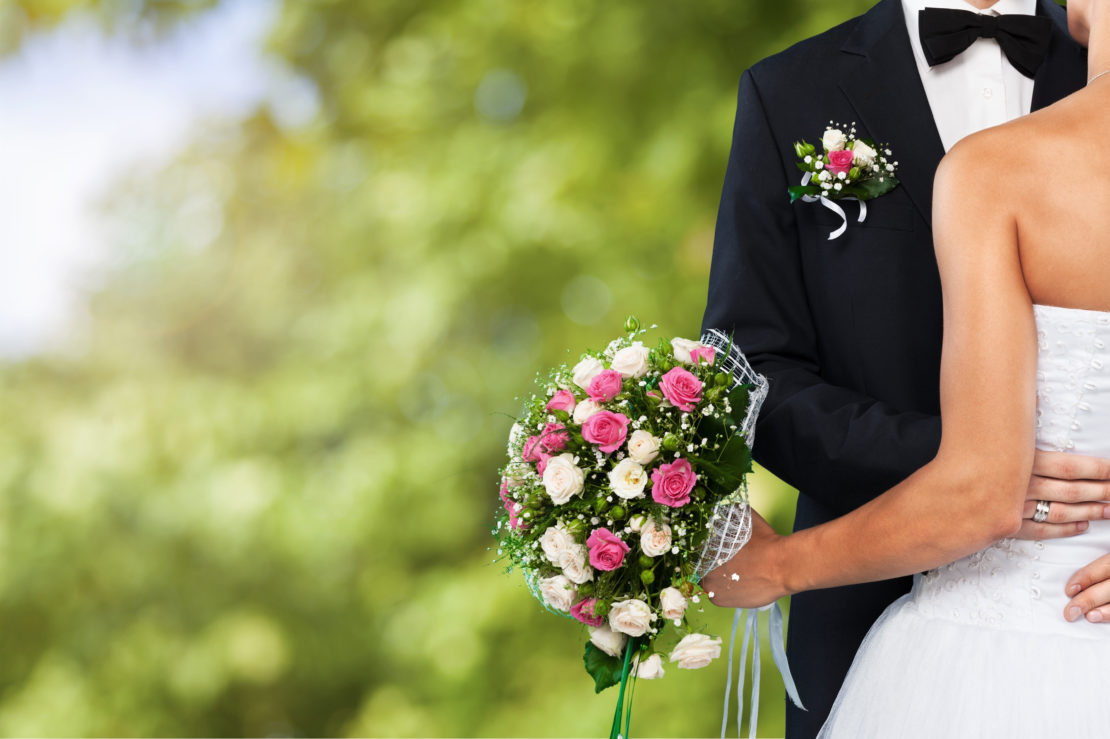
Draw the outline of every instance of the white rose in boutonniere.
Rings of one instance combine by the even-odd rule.
[[[855,154],[854,164],[864,167],[869,167],[874,164],[877,153],[874,149],[862,141],[858,140],[854,142],[852,149]]]
[[[846,135],[840,129],[828,129],[824,134],[822,141],[824,147],[828,152],[842,150],[846,147],[848,140]]]

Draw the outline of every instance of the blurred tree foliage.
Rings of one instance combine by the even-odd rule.
[[[288,0],[281,9],[268,46],[314,86],[319,111],[300,126],[266,108],[236,125],[213,125],[172,167],[124,183],[108,208],[116,257],[94,294],[81,338],[66,350],[0,368],[0,733],[10,735],[587,736],[608,727],[614,695],[595,698],[580,661],[583,632],[545,613],[487,551],[505,435],[535,370],[611,338],[629,313],[659,323],[664,336],[695,334],[704,306],[714,219],[728,150],[739,74],[754,61],[866,9],[868,1],[475,0]],[[638,735],[710,735],[718,727],[723,660],[707,669],[638,685],[633,726]],[[20,29],[7,32],[9,49],[25,31],[53,24],[77,6],[93,6],[113,32],[195,11],[199,3],[20,1]],[[755,495],[782,530],[792,517],[792,492],[762,474]],[[782,686],[769,676],[763,690],[764,735],[781,734]],[[707,628],[725,636],[730,614],[707,607]]]

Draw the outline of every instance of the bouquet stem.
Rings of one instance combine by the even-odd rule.
[[[627,707],[624,703],[625,690],[628,683],[633,652],[639,648],[639,639],[631,638],[627,641],[621,679],[610,739],[629,739],[629,731],[633,691],[630,690]],[[621,726],[622,712],[624,716],[624,723],[623,732]],[[633,689],[635,684],[635,680],[633,676]]]

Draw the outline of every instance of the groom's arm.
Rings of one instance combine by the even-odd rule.
[[[940,442],[940,420],[937,416],[901,411],[864,394],[828,383],[823,378],[814,327],[804,284],[794,206],[790,205],[782,153],[792,150],[792,141],[778,140],[764,109],[755,75],[750,70],[741,77],[735,127],[717,223],[706,311],[702,329],[717,328],[733,335],[756,371],[769,378],[769,393],[760,412],[754,458],[777,476],[843,515],[909,476],[935,456]]]

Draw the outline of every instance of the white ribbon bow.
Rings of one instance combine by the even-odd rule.
[[[800,198],[805,202],[810,203],[819,201],[822,205],[836,214],[843,220],[841,226],[829,235],[829,240],[835,240],[846,232],[848,220],[845,211],[836,203],[823,195],[819,196],[804,195]],[[842,200],[853,200],[860,203],[860,211],[858,223],[863,223],[867,215],[867,203],[853,196],[847,196]],[[813,172],[806,172],[801,183],[804,187],[809,185],[813,176]]]

